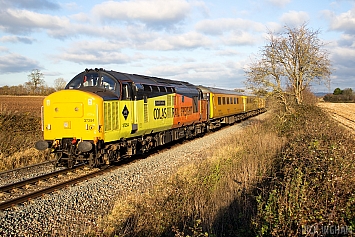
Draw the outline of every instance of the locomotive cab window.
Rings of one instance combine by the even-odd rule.
[[[109,76],[105,74],[93,73],[86,73],[85,75],[81,74],[77,76],[70,81],[66,87],[66,89],[74,89],[86,87],[101,87],[109,90],[116,91],[117,86],[117,82],[112,78]]]
[[[116,89],[117,83],[111,78],[106,75],[102,75],[100,85],[106,89],[112,90],[115,91]]]

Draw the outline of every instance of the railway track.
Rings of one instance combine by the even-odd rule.
[[[64,188],[69,186],[89,179],[96,176],[101,175],[114,169],[118,168],[116,165],[97,170],[88,169],[89,173],[70,178],[71,174],[78,170],[87,166],[83,165],[69,169],[60,170],[20,181],[13,183],[4,185],[0,187],[0,210],[4,210],[19,204],[27,202],[47,194]],[[173,146],[178,146],[189,141],[187,140],[181,140],[164,145],[158,149],[154,149],[147,153],[133,159],[125,159],[118,162],[121,165],[131,163],[143,158],[143,159],[155,153],[160,153],[170,149]],[[13,172],[29,169],[38,166],[50,163],[54,161],[49,161],[43,163],[25,167],[8,171],[2,172],[1,171],[0,176]],[[49,182],[55,182],[55,184],[43,185]],[[64,179],[69,177],[69,181]],[[35,186],[35,191],[31,188]],[[224,127],[219,130],[227,129]]]
[[[55,161],[51,160],[49,161],[47,161],[40,163],[28,166],[23,167],[10,170],[8,170],[0,172],[0,177],[3,176],[8,175],[15,172],[21,172],[22,170],[26,170],[31,169],[37,167],[48,165],[49,165]]]
[[[48,174],[43,175],[33,178],[10,184],[0,187],[0,211],[16,205],[23,203],[52,192],[66,187],[71,185],[91,178],[95,176],[100,175],[113,169],[113,167],[109,167],[105,169],[97,170],[85,170],[82,166],[72,169],[68,169],[56,171]]]

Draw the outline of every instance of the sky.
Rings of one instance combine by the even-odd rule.
[[[281,32],[285,26],[298,27],[305,22],[310,30],[319,30],[318,38],[324,42],[334,69],[331,78],[331,86],[328,90],[324,85],[312,84],[313,92],[329,92],[337,88],[355,88],[355,0],[196,0],[131,0],[117,1],[73,0],[0,0],[0,86],[25,84],[32,69],[38,69],[43,73],[46,84],[53,87],[55,78],[63,78],[68,82],[76,75],[87,68],[101,68],[123,72],[187,81],[193,84],[225,88],[244,88],[245,72],[246,67],[266,43],[267,32]]]

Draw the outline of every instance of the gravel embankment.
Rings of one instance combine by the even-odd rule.
[[[264,118],[264,114],[233,126],[227,127],[222,130],[212,133],[183,144],[175,146],[169,149],[123,166],[116,170],[48,195],[42,198],[34,200],[30,203],[0,212],[0,236],[81,236],[83,232],[95,228],[97,219],[101,216],[105,216],[112,208],[117,197],[129,191],[137,190],[143,192],[160,180],[170,176],[179,167],[193,160],[204,159],[204,152],[208,149],[218,144],[239,132],[252,121]]]

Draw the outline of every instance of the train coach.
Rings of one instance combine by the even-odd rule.
[[[57,165],[71,167],[77,163],[87,163],[90,167],[95,167],[110,163],[132,155],[144,153],[155,147],[177,140],[195,137],[220,126],[224,123],[230,124],[264,111],[265,105],[262,99],[226,90],[193,85],[187,82],[117,72],[100,69],[87,69],[73,78],[67,85],[65,89],[51,94],[44,99],[42,109],[42,122],[43,140],[36,142],[36,149],[41,150],[50,149],[55,156]]]

